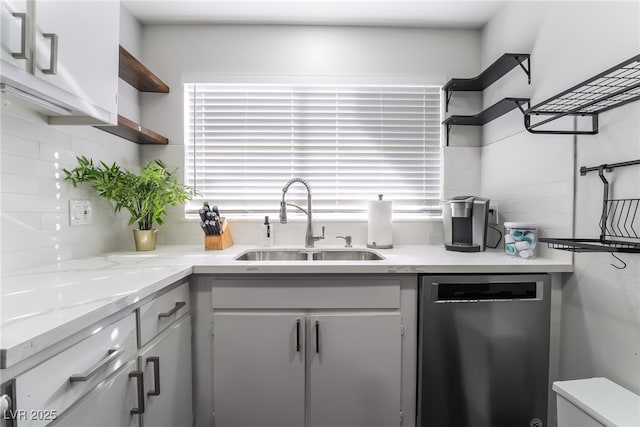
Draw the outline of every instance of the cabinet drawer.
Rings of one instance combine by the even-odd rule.
[[[396,278],[320,278],[296,277],[298,278],[236,279],[214,279],[212,290],[212,308],[217,309],[356,309],[360,308],[369,309],[397,309],[400,305],[400,280]]]
[[[190,310],[189,291],[189,284],[187,282],[179,286],[147,303],[139,308],[139,332],[140,330],[139,343],[141,348],[159,333],[171,325],[177,319]]]
[[[136,353],[136,329],[135,316],[132,314],[109,326],[97,327],[91,336],[16,378],[16,407],[28,415],[44,411],[54,411],[59,415],[128,361],[134,358]],[[43,426],[51,420],[17,420],[17,426]]]

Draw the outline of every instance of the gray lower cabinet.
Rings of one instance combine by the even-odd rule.
[[[287,312],[266,310],[246,312],[225,311],[213,314],[213,378],[215,421],[216,427],[390,427],[400,425],[401,391],[401,315],[396,312],[325,312],[311,311]]]
[[[346,313],[308,316],[312,340],[308,346],[309,356],[308,363],[309,371],[307,388],[309,398],[307,427],[387,427],[400,425],[401,389],[401,317],[399,313],[377,314]]]
[[[159,335],[142,349],[139,361],[144,380],[145,411],[142,416],[145,427],[164,427],[191,426],[193,422],[192,409],[191,354],[191,315],[186,315]]]
[[[120,369],[118,373],[102,383],[75,406],[71,408],[49,425],[61,427],[76,427],[81,426],[104,427],[137,427],[141,425],[139,415],[132,414],[132,410],[139,409],[138,382],[140,377],[133,377],[129,375],[137,370],[136,361],[132,360]]]
[[[304,314],[258,313],[227,313],[214,315],[213,359],[214,375],[215,423],[216,427],[245,427],[260,426],[297,427],[304,426],[305,412],[305,358],[302,344],[304,340],[303,331]],[[296,348],[298,322],[300,322],[300,352]]]

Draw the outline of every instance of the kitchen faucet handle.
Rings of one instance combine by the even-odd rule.
[[[336,238],[340,238],[345,239],[345,248],[351,248],[352,246],[352,236],[348,235],[344,236],[335,236]]]
[[[325,239],[325,226],[322,226],[322,235],[320,236],[314,235],[313,238],[314,241]]]

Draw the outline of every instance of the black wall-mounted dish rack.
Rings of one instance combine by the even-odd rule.
[[[604,174],[616,168],[634,165],[640,165],[640,159],[632,161],[610,164],[605,164],[594,167],[581,167],[580,172],[583,177],[587,172],[597,171],[604,186],[603,195],[602,212],[600,222],[600,236],[596,239],[574,239],[540,238],[539,241],[547,243],[550,248],[576,252],[607,252],[640,253],[640,198],[626,199],[609,199],[609,183]]]
[[[598,114],[640,99],[640,55],[637,55],[557,95],[526,110],[524,116],[525,127],[530,133],[545,134],[556,134],[589,135],[598,133]],[[550,123],[565,116],[591,117],[591,130],[544,130],[539,127]],[[552,116],[534,123],[532,121],[532,116]]]

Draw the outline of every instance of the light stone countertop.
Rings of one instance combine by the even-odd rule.
[[[378,261],[240,261],[233,260],[238,254],[257,247],[236,245],[223,251],[206,251],[200,246],[163,246],[152,252],[119,252],[83,259],[71,260],[3,275],[1,281],[0,367],[7,368],[43,350],[157,292],[169,285],[192,274],[271,274],[275,273],[318,274],[328,273],[355,274],[488,273],[538,273],[569,272],[573,270],[572,262],[540,258],[529,260],[508,257],[501,251],[495,250],[479,253],[446,252],[442,246],[404,246],[376,251],[386,258]],[[318,246],[315,250],[340,248],[335,246]],[[292,249],[293,246],[271,248],[276,249]]]

